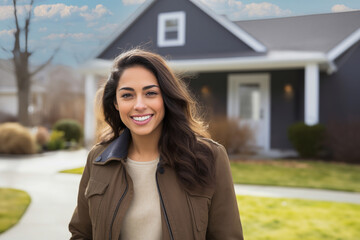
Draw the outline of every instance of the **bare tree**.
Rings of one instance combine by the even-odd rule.
[[[29,115],[28,108],[30,104],[30,96],[31,78],[35,75],[50,63],[54,57],[58,49],[54,53],[49,59],[42,64],[38,66],[35,70],[30,70],[30,64],[29,59],[33,53],[33,52],[29,50],[29,41],[30,26],[32,15],[32,9],[34,0],[30,1],[29,7],[26,12],[24,21],[24,25],[22,28],[19,23],[19,18],[17,12],[17,0],[13,0],[13,4],[15,23],[16,28],[14,34],[14,42],[13,49],[11,50],[14,67],[14,74],[16,78],[17,83],[18,95],[18,114],[19,122],[27,127],[31,124]]]

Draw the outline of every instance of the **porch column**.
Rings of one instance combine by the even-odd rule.
[[[305,100],[305,105],[304,103],[305,111],[304,117],[306,125],[314,125],[318,123],[319,121],[319,66],[316,64],[308,64],[305,68],[305,92],[304,96]]]
[[[84,135],[84,139],[85,147],[90,147],[94,144],[95,136],[95,132],[96,128],[95,121],[94,102],[97,89],[97,78],[92,74],[88,74],[86,75],[85,84],[85,106]]]

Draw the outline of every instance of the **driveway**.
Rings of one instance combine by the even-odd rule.
[[[60,240],[69,239],[70,235],[67,228],[69,222],[76,204],[78,186],[80,179],[80,175],[59,173],[60,170],[79,167],[85,165],[87,153],[85,149],[76,151],[61,151],[30,157],[12,157],[0,156],[0,187],[8,187],[20,189],[27,191],[30,195],[32,200],[28,209],[18,224],[4,233],[0,235],[0,240],[40,240],[45,239]],[[278,187],[272,187],[245,185],[235,185],[235,190],[237,194],[271,197],[277,197],[300,198],[318,200],[360,203],[360,193],[354,193],[308,189],[301,189]]]
[[[69,239],[70,235],[67,229],[67,225],[72,215],[72,213],[76,205],[77,191],[81,175],[58,173],[59,170],[79,167],[85,165],[87,153],[86,150],[68,152],[62,151],[27,158],[0,157],[0,187],[9,187],[24,190],[31,196],[31,203],[25,214],[17,225],[0,235],[0,240],[21,240],[25,239],[30,240],[38,240],[47,239],[60,240]]]

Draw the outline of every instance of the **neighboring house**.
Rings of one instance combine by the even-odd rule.
[[[83,122],[84,110],[84,88],[83,77],[74,69],[68,66],[56,65],[49,65],[32,78],[29,112],[32,126],[43,125],[50,127],[56,121],[62,118],[72,118]],[[16,80],[12,71],[13,65],[11,60],[0,59],[0,122],[17,119],[18,109],[18,104]]]
[[[87,75],[85,84],[87,106],[85,122],[86,140],[90,141],[94,135],[94,117],[92,113],[92,105],[98,82],[109,74],[113,58],[123,51],[135,46],[143,46],[168,58],[172,68],[180,72],[189,72],[194,75],[189,82],[191,88],[200,99],[202,94],[213,98],[212,110],[214,114],[222,114],[248,124],[254,128],[256,139],[256,145],[265,151],[279,149],[292,149],[287,137],[287,129],[289,125],[302,120],[309,125],[320,123],[325,124],[332,120],[345,121],[351,118],[360,118],[360,11],[289,17],[285,18],[233,22],[222,16],[217,15],[205,6],[194,0],[152,0],[144,3],[119,30],[114,37],[92,60],[85,64],[82,70]]]
[[[17,86],[15,77],[13,73],[13,65],[12,60],[0,59],[0,121],[3,121],[17,119],[18,109]],[[31,116],[42,110],[44,99],[44,95],[46,91],[44,85],[44,81],[43,74],[39,73],[32,81],[30,98],[31,98],[29,109]]]

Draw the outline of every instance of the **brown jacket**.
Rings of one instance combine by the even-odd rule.
[[[207,239],[230,240],[243,240],[242,230],[228,159],[224,147],[215,143],[210,143],[216,159],[216,187],[209,189],[204,189],[191,191],[185,190],[179,185],[175,171],[171,168],[159,166],[157,170],[156,175],[162,213],[162,240],[203,240]],[[129,132],[125,131],[120,137],[116,139],[108,146],[100,145],[95,146],[89,153],[87,163],[79,186],[78,203],[68,228],[72,234],[71,239],[118,240],[120,236],[122,221],[133,197],[133,186],[132,181],[125,169],[123,162],[127,155]]]

